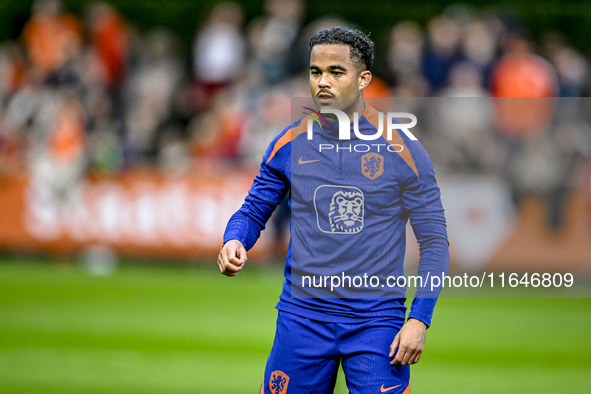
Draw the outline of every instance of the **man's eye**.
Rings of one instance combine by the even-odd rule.
[[[332,73],[334,74],[333,75],[337,77],[342,75],[344,73],[336,71]]]
[[[320,72],[316,71],[311,71],[311,75],[313,76],[317,76],[320,75]]]

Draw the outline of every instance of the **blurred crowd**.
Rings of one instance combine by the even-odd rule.
[[[70,193],[74,183],[88,172],[112,174],[143,165],[155,166],[173,174],[204,171],[215,167],[239,165],[256,168],[269,141],[290,122],[291,97],[308,97],[308,38],[325,27],[344,25],[368,31],[372,26],[361,26],[333,17],[307,21],[305,0],[266,0],[261,15],[247,21],[240,2],[220,2],[211,9],[205,21],[197,26],[189,54],[174,31],[158,28],[140,34],[122,13],[107,3],[90,3],[81,16],[67,12],[59,0],[35,0],[30,17],[17,40],[0,43],[0,175],[27,169],[40,186],[59,198]],[[529,191],[542,193],[555,203],[553,225],[560,226],[560,212],[567,191],[580,182],[591,148],[591,134],[583,97],[589,93],[589,59],[570,44],[567,37],[552,29],[534,40],[529,32],[512,17],[495,12],[474,10],[461,6],[452,6],[422,25],[410,20],[397,23],[385,34],[376,31],[371,35],[378,47],[373,79],[365,95],[372,97],[436,97],[440,116],[419,135],[440,171],[497,174],[510,184],[516,201]],[[491,113],[490,97],[565,97],[531,102],[501,101]],[[481,99],[460,101],[455,98],[477,97]]]

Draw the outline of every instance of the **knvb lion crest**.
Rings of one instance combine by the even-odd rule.
[[[289,381],[289,377],[283,372],[278,370],[271,373],[271,377],[269,383],[269,388],[272,394],[285,394],[287,391]]]
[[[375,179],[382,175],[384,171],[384,167],[383,163],[384,161],[383,156],[377,153],[366,153],[361,158],[361,171],[364,176],[371,180]]]

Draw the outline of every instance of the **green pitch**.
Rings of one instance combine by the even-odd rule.
[[[247,268],[234,279],[219,275],[213,262],[205,267],[163,267],[126,265],[108,277],[92,277],[74,266],[0,261],[0,393],[258,393],[267,354],[272,344],[276,313],[274,306],[281,288],[282,272],[276,267]],[[412,393],[578,393],[591,392],[591,299],[440,299],[432,325],[428,330],[424,357],[412,370]],[[347,393],[341,375],[336,393]]]

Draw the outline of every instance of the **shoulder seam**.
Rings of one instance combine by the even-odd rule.
[[[387,128],[383,127],[383,137],[396,151],[396,146],[401,146],[403,149],[397,152],[406,164],[411,168],[418,178],[420,177],[418,170],[413,157],[404,140],[398,131],[394,134],[393,132],[393,137],[394,141],[387,141]],[[377,130],[379,122],[379,116],[384,117],[384,115],[376,110],[372,107],[366,105],[366,111],[364,115],[370,124]],[[383,122],[387,121],[383,118]]]
[[[265,163],[269,163],[271,159],[275,156],[280,149],[299,135],[306,132],[307,127],[305,123],[306,118],[311,118],[309,115],[300,120],[300,123],[296,126],[290,126],[283,136],[282,136],[276,141],[271,153],[269,157]]]
[[[291,127],[290,129],[286,131],[284,135],[282,136],[276,141],[272,151],[267,160],[266,163],[269,163],[271,159],[275,156],[278,151],[289,142],[291,141]]]

